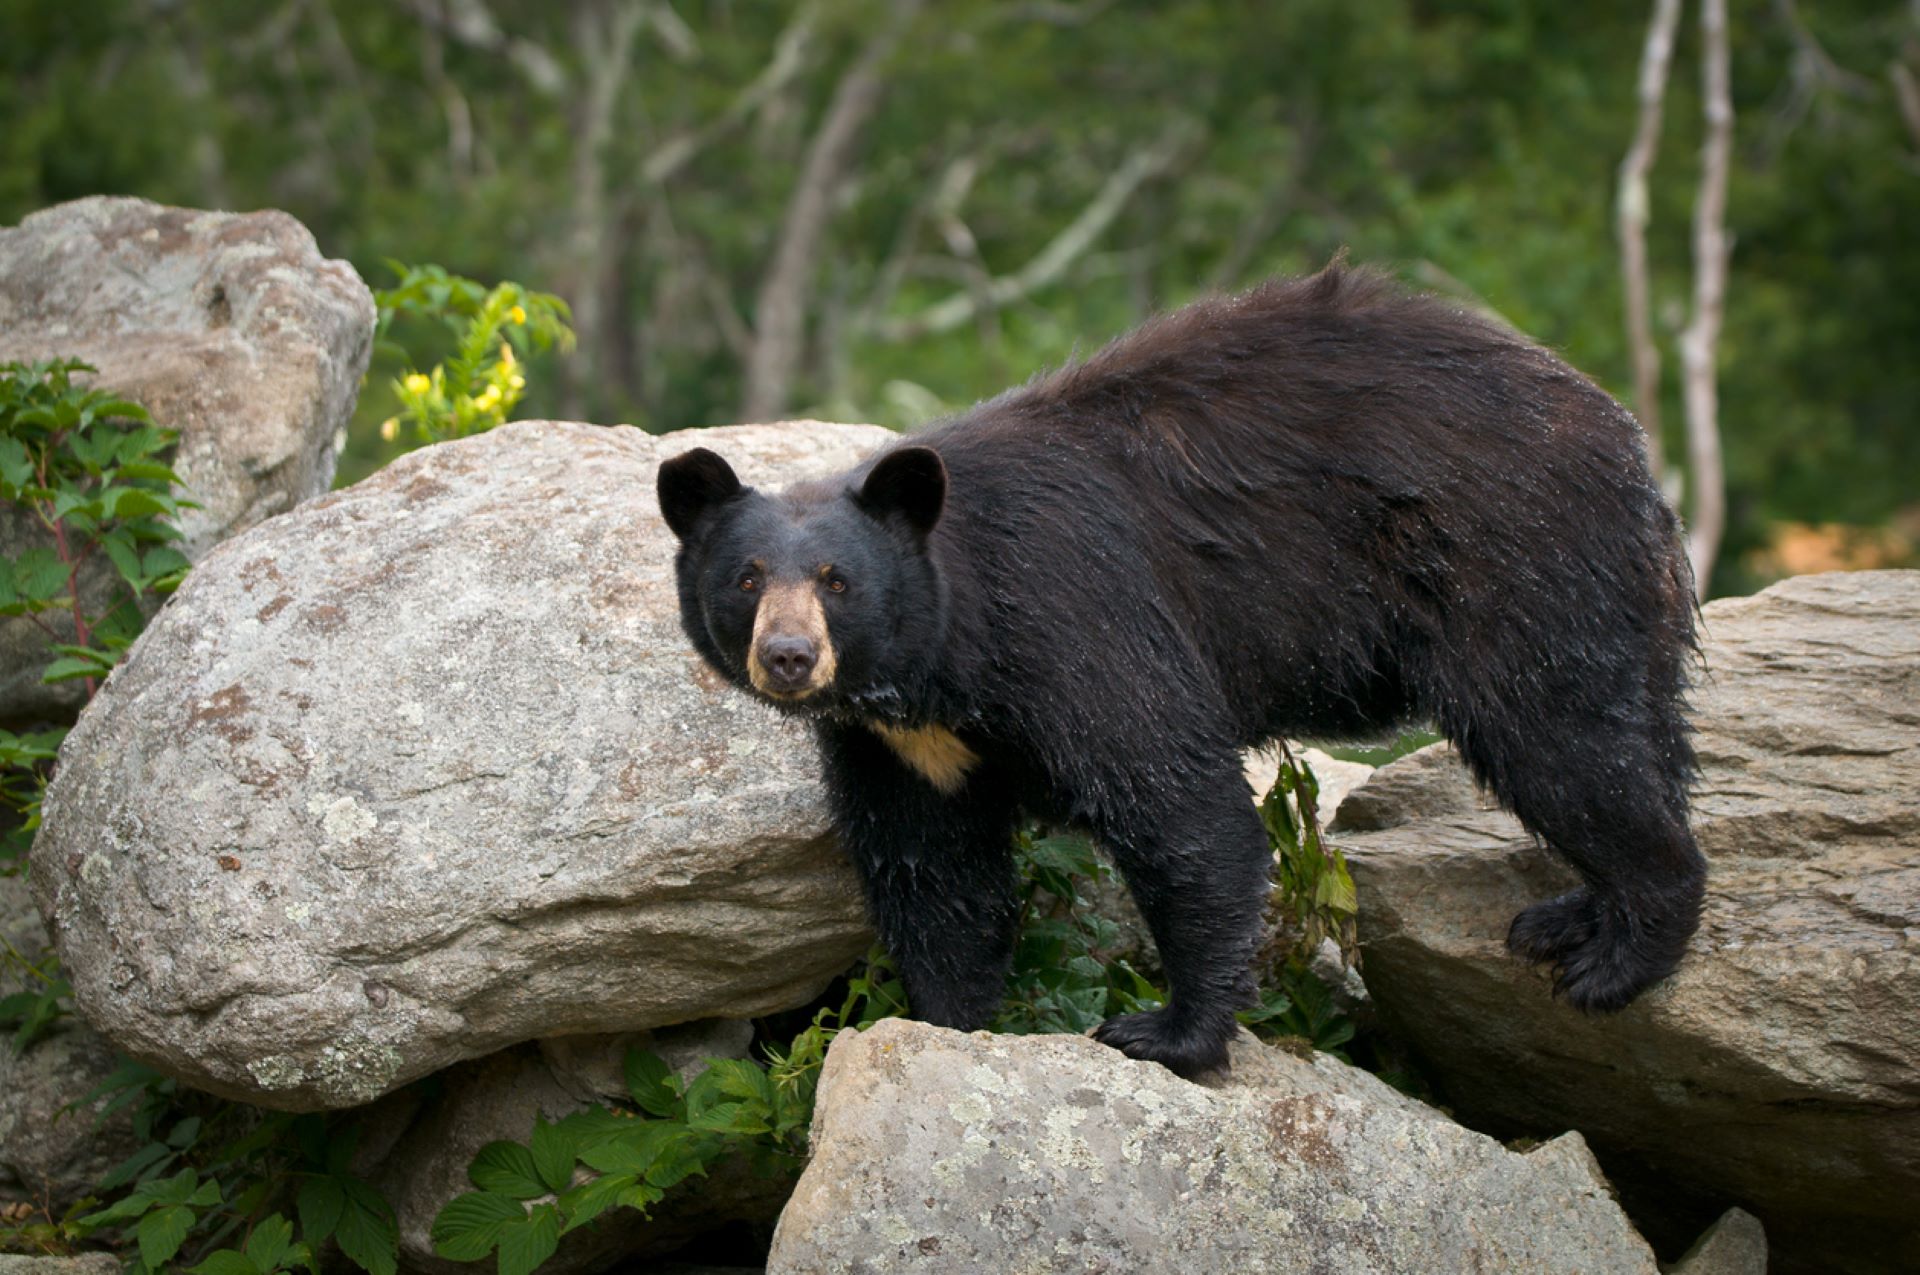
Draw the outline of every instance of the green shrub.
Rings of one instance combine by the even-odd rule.
[[[415,444],[444,441],[484,432],[504,423],[524,395],[527,384],[523,359],[534,350],[571,349],[574,339],[567,303],[555,295],[531,291],[518,283],[503,282],[491,287],[451,274],[436,265],[407,266],[389,262],[400,280],[394,287],[375,293],[378,315],[376,338],[388,350],[398,349],[387,337],[397,318],[423,319],[443,325],[453,337],[452,355],[423,372],[411,364],[390,385],[399,409],[381,424],[382,438],[393,443],[404,431]]]

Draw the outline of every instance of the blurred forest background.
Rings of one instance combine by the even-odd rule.
[[[573,305],[579,348],[541,356],[522,415],[630,422],[655,431],[799,414],[909,426],[998,390],[1203,291],[1316,268],[1338,249],[1499,314],[1633,402],[1615,211],[1619,168],[1637,127],[1636,85],[1652,2],[1571,5],[1564,0],[1313,0],[1144,3],[1121,0],[550,0],[0,0],[0,225],[58,200],[111,192],[206,208],[285,208],[379,288],[399,260],[555,291]],[[1718,361],[1729,524],[1712,591],[1736,594],[1793,571],[1914,562],[1920,513],[1920,0],[1736,0],[1728,19],[1734,130],[1725,214],[1731,252]],[[1678,344],[1694,288],[1691,227],[1703,142],[1700,29],[1691,2],[1679,26],[1649,190],[1650,317],[1662,356],[1665,454],[1684,462]],[[358,477],[386,458],[378,423],[393,411],[391,357],[371,374],[342,473]]]

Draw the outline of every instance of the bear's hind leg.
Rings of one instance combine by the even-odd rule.
[[[1508,931],[1507,946],[1515,956],[1555,967],[1557,993],[1583,1012],[1612,1012],[1675,969],[1698,922],[1707,869],[1687,826],[1683,783],[1667,773],[1673,762],[1650,748],[1629,746],[1595,726],[1593,741],[1560,749],[1538,739],[1495,771],[1497,790],[1527,827],[1573,864],[1585,883],[1578,889],[1522,910]]]
[[[1142,801],[1093,830],[1119,868],[1152,932],[1170,987],[1169,1002],[1163,1009],[1109,1019],[1094,1031],[1095,1038],[1137,1059],[1159,1062],[1189,1078],[1226,1064],[1228,1044],[1237,1030],[1236,1011],[1251,1002],[1255,991],[1251,962],[1262,936],[1262,918],[1270,887],[1271,851],[1235,757],[1203,781],[1190,777],[1177,796]]]

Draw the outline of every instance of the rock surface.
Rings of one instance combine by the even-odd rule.
[[[1920,795],[1920,572],[1891,571],[1793,578],[1750,598],[1714,602],[1703,611],[1707,674],[1695,696],[1701,773],[1693,826],[1712,867],[1702,928],[1678,974],[1615,1017],[1585,1018],[1549,997],[1546,974],[1508,959],[1501,940],[1521,906],[1568,888],[1572,875],[1477,794],[1444,746],[1387,765],[1343,804],[1334,839],[1347,851],[1359,891],[1363,972],[1378,1009],[1418,1050],[1427,1072],[1463,1120],[1502,1135],[1582,1129],[1639,1215],[1676,1246],[1726,1205],[1738,1203],[1764,1221],[1777,1270],[1920,1270]]]
[[[0,1201],[23,1200],[49,1205],[56,1217],[138,1146],[126,1110],[98,1123],[90,1112],[62,1113],[64,1107],[86,1095],[118,1066],[109,1044],[83,1023],[70,1017],[20,1055],[13,1052],[6,1032],[0,1032]],[[0,936],[27,960],[39,962],[49,943],[23,877],[0,877]],[[15,968],[0,969],[0,998],[30,989],[31,977]]]
[[[627,1097],[620,1066],[629,1047],[651,1048],[690,1081],[708,1057],[746,1057],[753,1029],[745,1022],[713,1021],[687,1024],[653,1033],[557,1038],[515,1048],[442,1072],[438,1093],[422,1102],[410,1091],[392,1096],[367,1124],[405,1130],[378,1151],[378,1164],[363,1171],[396,1209],[402,1268],[417,1275],[470,1275],[475,1266],[436,1256],[429,1235],[434,1217],[455,1197],[474,1188],[466,1172],[474,1156],[489,1142],[505,1139],[526,1143],[537,1113],[554,1122],[605,1099]],[[563,1235],[558,1251],[539,1268],[543,1275],[573,1275],[676,1250],[704,1232],[731,1223],[770,1228],[791,1187],[791,1181],[756,1177],[743,1165],[723,1162],[696,1183],[671,1193],[646,1215],[622,1208],[605,1214],[596,1224]]]
[[[350,417],[370,353],[375,314],[371,294],[349,264],[322,258],[309,231],[283,212],[233,214],[164,207],[140,199],[96,197],[48,208],[0,232],[0,362],[76,356],[99,368],[95,383],[142,402],[160,424],[180,432],[174,465],[201,508],[182,514],[183,551],[196,560],[214,543],[325,491],[333,480],[336,436]],[[78,709],[78,683],[43,688],[37,678],[48,658],[44,636],[25,619],[0,621],[0,716]],[[0,525],[0,552],[15,554],[27,543],[23,522]]]
[[[1235,1079],[1217,1089],[1203,1088],[1078,1036],[992,1037],[890,1020],[835,1039],[823,1073],[813,1129],[813,1157],[776,1229],[769,1274],[845,1272],[1253,1271],[1402,1272],[1655,1272],[1653,1254],[1628,1224],[1576,1133],[1518,1155],[1329,1058],[1308,1063],[1243,1039],[1235,1048]]]
[[[36,1257],[0,1254],[0,1275],[118,1275],[124,1264],[110,1254],[91,1253],[70,1257]]]
[[[1768,1275],[1768,1246],[1764,1229],[1758,1219],[1741,1209],[1735,1208],[1729,1210],[1704,1233],[1680,1260],[1668,1269],[1668,1275]]]
[[[654,438],[635,429],[529,422],[407,455],[362,484],[306,504],[216,548],[152,624],[66,741],[34,851],[32,880],[82,1011],[126,1052],[219,1094],[289,1110],[357,1105],[451,1063],[545,1036],[647,1028],[704,1017],[746,1018],[806,1002],[870,943],[856,885],[826,826],[813,747],[804,729],[724,685],[692,652],[678,626],[668,533],[652,495],[658,461],[697,442],[724,449],[749,483],[834,472],[891,436],[876,427],[793,423]]]

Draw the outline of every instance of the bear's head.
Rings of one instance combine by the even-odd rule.
[[[900,703],[906,678],[929,665],[926,655],[945,629],[944,587],[930,551],[930,540],[946,503],[947,470],[931,448],[902,445],[839,478],[765,494],[743,485],[724,458],[700,447],[665,461],[657,472],[660,511],[680,542],[676,565],[682,624],[697,650],[729,680],[787,711],[885,716]]]

